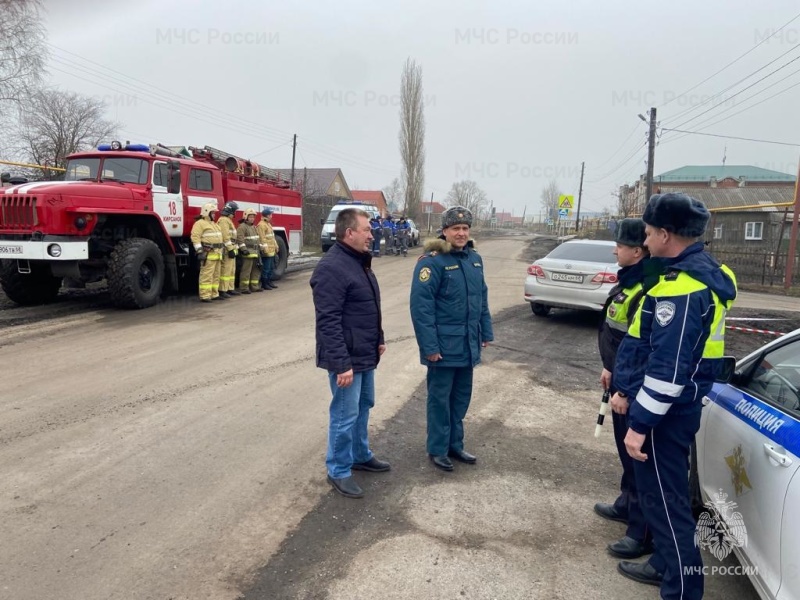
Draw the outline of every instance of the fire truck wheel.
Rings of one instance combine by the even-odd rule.
[[[276,280],[280,279],[285,273],[288,263],[288,248],[283,238],[279,236],[276,236],[276,240],[278,245],[278,254],[276,255],[274,269],[272,278]]]
[[[51,275],[49,267],[37,265],[33,260],[30,264],[31,273],[20,273],[17,261],[2,261],[0,268],[0,280],[3,290],[9,299],[20,305],[37,305],[52,302],[58,294],[62,280]]]
[[[158,302],[165,280],[165,268],[162,254],[156,243],[145,238],[131,238],[119,242],[111,254],[108,266],[107,280],[112,302],[120,308],[140,309],[152,306]]]

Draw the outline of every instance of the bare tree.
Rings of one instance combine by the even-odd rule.
[[[9,105],[21,106],[41,82],[46,57],[45,42],[45,30],[40,14],[42,7],[42,0],[0,0],[0,118],[6,112],[5,107]]]
[[[105,103],[99,100],[74,93],[50,89],[39,91],[32,95],[20,110],[19,129],[16,135],[19,141],[21,150],[31,162],[64,168],[67,155],[96,146],[101,141],[110,138],[117,125],[104,118]]]
[[[472,212],[476,220],[480,220],[488,206],[488,200],[486,194],[478,185],[475,181],[469,180],[464,180],[459,182],[454,182],[446,197],[445,201],[448,206],[463,206]]]
[[[556,180],[552,180],[542,189],[541,198],[541,206],[543,214],[549,219],[556,221],[558,220],[559,198],[562,194],[562,193]]]
[[[383,188],[383,192],[387,202],[387,208],[390,213],[399,211],[403,208],[404,202],[404,191],[399,178],[394,178],[389,186]]]
[[[400,143],[401,157],[404,165],[403,180],[405,187],[405,199],[403,209],[404,213],[414,219],[419,219],[422,192],[424,185],[424,173],[425,151],[424,145],[425,127],[423,100],[422,69],[415,61],[409,58],[405,63],[401,79],[401,99],[400,114],[401,120]]]
[[[636,211],[638,205],[639,195],[639,191],[638,186],[634,186],[624,185],[619,188],[617,212],[618,216],[625,218],[633,215]]]

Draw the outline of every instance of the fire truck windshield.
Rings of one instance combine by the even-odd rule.
[[[65,180],[97,180],[99,172],[101,181],[116,181],[127,183],[147,184],[148,178],[148,161],[142,159],[122,157],[116,158],[104,158],[85,157],[68,160],[66,167]]]

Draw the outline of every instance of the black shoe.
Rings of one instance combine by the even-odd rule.
[[[252,289],[251,292],[254,293],[262,292],[265,291],[261,288],[254,288],[256,289]]]
[[[273,283],[270,281],[266,283],[266,286],[270,289],[278,289],[278,286]]]
[[[229,295],[227,296],[238,296],[242,293],[236,290],[232,290],[225,292]]]
[[[240,294],[247,295],[251,294],[251,291],[248,289],[242,289],[241,291],[240,289]]]
[[[599,516],[612,521],[622,522],[627,524],[627,515],[622,515],[613,504],[603,503],[596,503],[594,506],[594,510]]]
[[[477,457],[463,450],[457,450],[451,448],[448,453],[448,457],[452,458],[460,462],[468,464],[475,464],[477,461]]]
[[[224,293],[220,293],[215,299],[227,300],[228,298],[227,294]]]
[[[454,468],[453,464],[447,456],[441,455],[429,455],[430,459],[433,463],[435,467],[445,471],[453,471]]]
[[[373,456],[372,458],[365,462],[359,463],[354,463],[351,468],[354,470],[359,470],[373,472],[382,472],[389,471],[391,467],[389,462],[379,460]]]
[[[213,302],[213,299],[211,298],[203,298],[199,300],[204,303],[209,303]]]
[[[328,474],[327,479],[334,489],[342,495],[349,498],[363,498],[364,494],[363,490],[358,485],[352,477],[338,478],[333,478]]]
[[[647,562],[639,563],[628,561],[620,561],[618,564],[618,571],[624,576],[640,583],[656,586],[661,586],[663,579],[663,574],[659,573]]]
[[[611,555],[619,558],[632,559],[639,558],[645,555],[653,553],[653,548],[651,544],[645,544],[626,536],[607,546],[607,550]]]

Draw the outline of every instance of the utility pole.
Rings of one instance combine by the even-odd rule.
[[[582,187],[584,176],[585,162],[582,162],[581,176],[580,181],[578,203],[577,201],[576,224],[576,233],[579,229],[580,209],[581,204],[582,192]]]
[[[294,186],[295,166],[295,160],[297,141],[297,136],[298,135],[294,134],[293,139],[293,144],[292,163],[291,168],[290,185],[293,189]]]
[[[646,184],[646,193],[645,204],[648,202],[652,194],[654,171],[654,157],[655,147],[656,125],[656,108],[652,107],[650,110],[649,126],[648,147],[647,175]]]
[[[786,263],[786,268],[784,282],[784,288],[788,290],[792,285],[795,256],[797,246],[798,224],[800,217],[800,166],[798,169],[798,177],[795,184],[794,203],[793,210],[794,212]]]
[[[431,232],[431,220],[432,206],[434,194],[432,191],[429,207],[428,214],[428,219],[427,230],[430,235]]]

